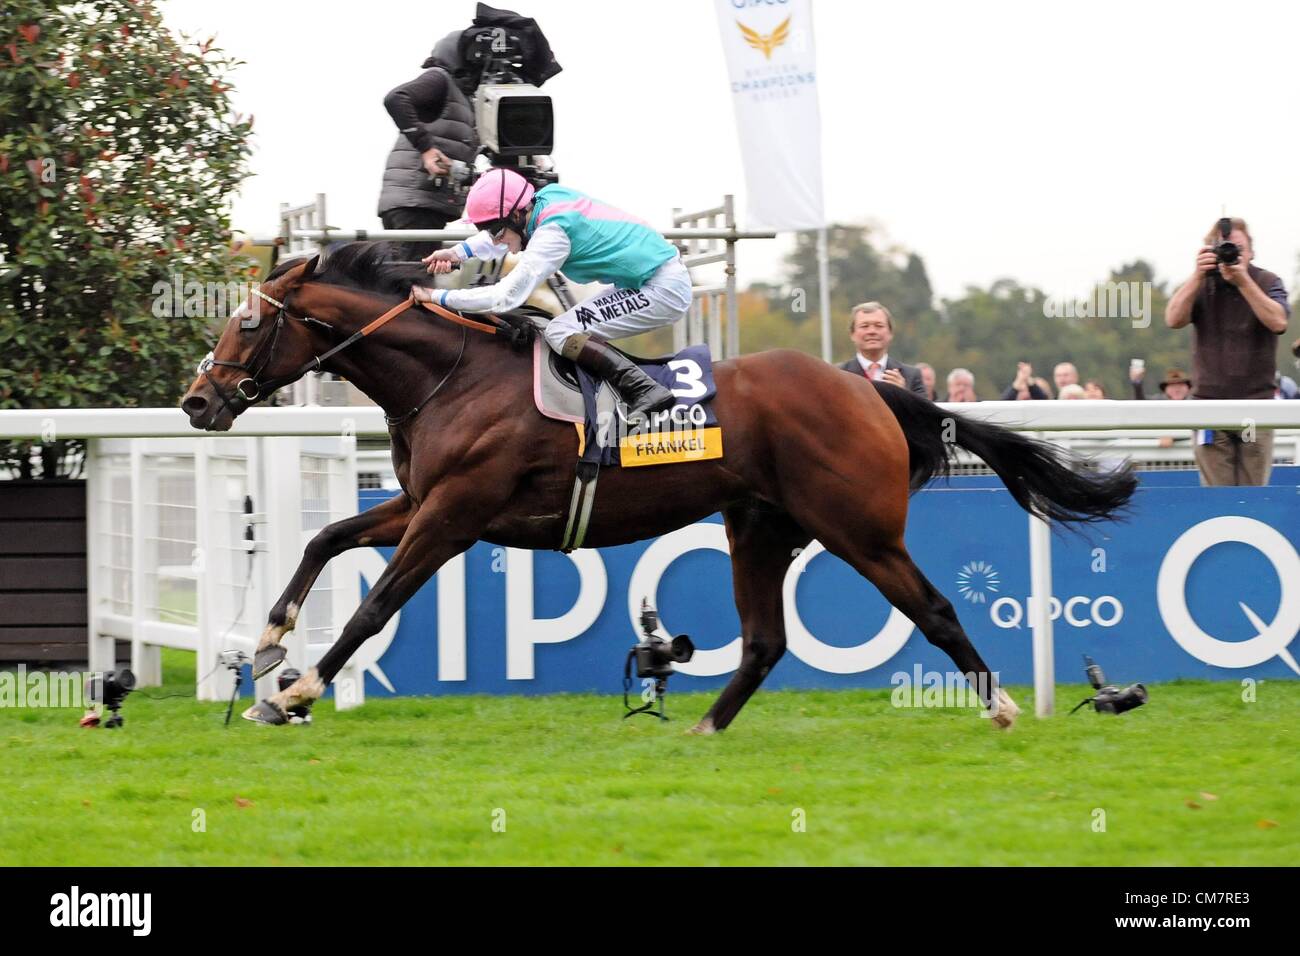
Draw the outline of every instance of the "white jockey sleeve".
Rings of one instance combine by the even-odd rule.
[[[461,262],[469,258],[494,258],[503,254],[504,246],[494,243],[490,235],[486,230],[480,232],[466,240],[457,243],[451,248]]]
[[[471,312],[508,312],[523,305],[540,284],[556,272],[569,256],[570,244],[567,235],[558,226],[544,225],[537,229],[512,270],[504,279],[492,285],[472,289],[450,290],[440,302],[448,308]]]

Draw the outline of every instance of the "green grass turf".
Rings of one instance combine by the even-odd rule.
[[[1179,682],[1153,686],[1151,704],[1118,718],[1087,712],[1037,721],[1027,690],[1010,689],[1026,713],[1012,732],[998,732],[971,710],[895,709],[887,691],[759,692],[727,733],[700,739],[682,733],[711,703],[712,694],[671,696],[672,723],[621,719],[617,696],[465,697],[373,700],[360,710],[338,713],[325,701],[311,727],[268,728],[237,720],[222,730],[223,705],[130,696],[125,730],[80,730],[74,711],[0,709],[0,863],[34,865],[181,864],[708,864],[1285,865],[1300,862],[1300,681],[1261,683],[1256,703],[1243,703],[1238,683]],[[192,664],[169,652],[163,693],[192,690]],[[1085,695],[1082,685],[1057,691],[1063,710]],[[206,833],[191,829],[194,809],[206,812]],[[1105,833],[1093,832],[1095,809],[1105,810]],[[496,810],[504,810],[505,832],[492,831]],[[802,811],[807,829],[795,832],[796,809]]]

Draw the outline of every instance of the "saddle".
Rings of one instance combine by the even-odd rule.
[[[532,346],[533,399],[538,412],[545,417],[575,424],[579,445],[574,487],[565,529],[559,549],[567,553],[583,544],[601,467],[659,465],[722,458],[722,435],[711,405],[716,392],[709,349],[703,345],[689,346],[675,354],[646,359],[618,350],[654,380],[671,390],[678,401],[670,410],[653,415],[649,421],[629,421],[626,407],[613,390],[552,350],[538,334],[550,320],[601,289],[599,285],[576,286],[561,276],[540,287],[521,309],[498,317],[513,331],[511,338],[516,347]],[[515,256],[480,266],[480,280],[496,281],[511,270]]]

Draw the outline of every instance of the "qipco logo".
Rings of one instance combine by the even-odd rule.
[[[1300,631],[1300,556],[1283,533],[1260,521],[1242,516],[1222,516],[1201,522],[1185,531],[1171,546],[1160,568],[1157,583],[1157,599],[1160,614],[1170,635],[1189,654],[1210,665],[1227,668],[1255,667],[1277,656],[1299,675],[1300,665],[1288,648]],[[1261,553],[1272,565],[1281,589],[1277,610],[1267,623],[1257,610],[1231,594],[1223,595],[1224,601],[1234,601],[1255,633],[1255,637],[1242,641],[1221,640],[1203,630],[1193,618],[1186,599],[1186,582],[1193,565],[1201,555],[1216,545],[1230,542],[1245,544]]]
[[[1063,602],[1054,595],[1049,600],[1049,614],[1052,621],[1064,620],[1070,626],[1080,628],[1095,626],[1110,628],[1120,623],[1124,614],[1123,603],[1114,595],[1089,596],[1077,595],[1068,598]],[[1031,619],[1037,606],[1036,600],[1030,596],[1022,602],[1014,597],[1002,597],[992,602],[989,611],[991,621],[998,627],[1004,629],[1020,629],[1027,616]]]

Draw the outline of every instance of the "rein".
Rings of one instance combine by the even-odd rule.
[[[381,328],[395,317],[416,306],[421,306],[439,317],[463,327],[461,345],[453,366],[428,395],[408,412],[395,419],[385,414],[385,421],[390,427],[401,424],[413,417],[439,392],[459,366],[464,354],[469,328],[489,335],[508,330],[508,324],[491,314],[486,322],[477,321],[433,303],[416,299],[414,293],[321,355],[315,356],[292,373],[264,382],[260,381],[260,375],[272,361],[285,318],[289,316],[303,321],[332,327],[308,316],[293,315],[285,302],[277,300],[257,289],[252,289],[255,295],[278,309],[272,334],[247,363],[214,359],[211,354],[200,363],[200,371],[214,388],[225,406],[231,406],[232,400],[210,375],[211,368],[218,366],[234,367],[247,373],[248,377],[241,380],[234,386],[237,397],[250,404],[313,371],[320,372],[325,361]],[[255,328],[260,318],[240,322],[243,328]],[[256,369],[250,367],[264,351],[266,356]],[[250,395],[243,386],[252,384],[253,391]]]

